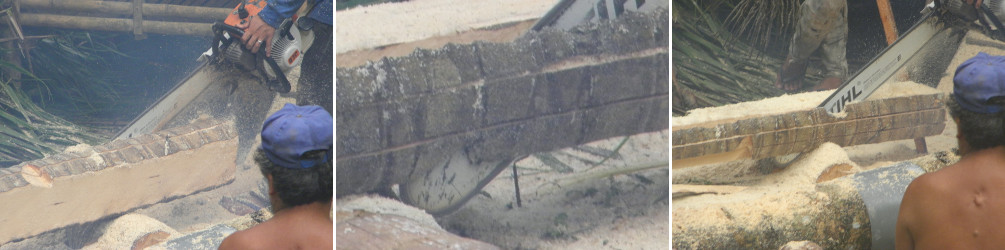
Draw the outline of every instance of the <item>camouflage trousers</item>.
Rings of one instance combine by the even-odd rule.
[[[825,71],[824,77],[837,77],[845,80],[848,69],[846,57],[846,49],[848,29],[847,22],[847,5],[846,0],[805,0],[801,5],[799,11],[799,19],[796,26],[796,30],[790,45],[788,57],[789,63],[794,65],[805,64],[812,53],[819,48],[822,52]]]

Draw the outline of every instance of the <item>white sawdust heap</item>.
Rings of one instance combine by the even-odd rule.
[[[904,81],[902,82],[892,82],[881,85],[873,94],[868,97],[868,100],[888,99],[888,98],[908,96],[925,95],[941,93],[937,89],[911,81]]]
[[[558,2],[557,0],[492,0],[470,1],[444,0],[424,0],[382,4],[339,11],[334,15],[337,26],[335,37],[337,46],[336,53],[340,53],[357,50],[407,42],[438,36],[455,34],[460,32],[503,24],[540,18]]]
[[[336,208],[337,212],[350,212],[356,210],[366,211],[372,213],[396,215],[405,217],[416,221],[428,227],[443,230],[433,217],[421,209],[407,205],[396,200],[390,199],[375,195],[355,195],[336,200]]]
[[[96,242],[82,249],[131,249],[135,241],[145,235],[152,232],[162,231],[170,235],[165,241],[178,237],[180,233],[162,222],[147,216],[139,214],[126,214],[116,219],[106,227],[105,232]],[[152,247],[159,248],[164,249],[161,247]]]
[[[783,223],[799,219],[794,217],[798,214],[816,214],[823,208],[823,204],[829,203],[831,198],[826,193],[815,191],[816,178],[828,167],[839,164],[848,164],[853,166],[853,172],[860,169],[840,146],[832,143],[825,143],[794,162],[785,170],[765,177],[761,182],[744,190],[735,193],[720,195],[702,195],[673,200],[672,204],[673,222],[674,228],[721,230],[732,230],[736,228],[747,228],[757,226],[764,220],[774,223]]]
[[[789,113],[798,111],[809,110],[815,108],[834,92],[832,91],[819,91],[785,95],[754,101],[692,110],[684,117],[672,117],[672,126],[686,127],[704,123],[726,123],[750,118]],[[867,100],[874,100],[908,96],[934,94],[939,93],[937,89],[911,81],[892,82],[881,85]],[[840,117],[840,113],[834,115]]]
[[[788,113],[797,111],[808,110],[815,108],[823,102],[833,92],[829,91],[819,91],[817,92],[809,92],[785,95],[755,101],[691,110],[686,116],[680,117],[672,117],[672,127],[694,125],[708,122],[721,121],[727,122],[763,116]]]

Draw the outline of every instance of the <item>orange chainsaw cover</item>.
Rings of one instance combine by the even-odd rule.
[[[242,0],[242,2],[249,15],[248,17],[254,16],[258,13],[267,5],[266,0]],[[227,17],[224,21],[225,24],[232,26],[237,26],[242,23],[248,20],[244,19],[241,19],[239,15],[239,9],[241,8],[241,4],[240,4],[234,8],[234,9]]]

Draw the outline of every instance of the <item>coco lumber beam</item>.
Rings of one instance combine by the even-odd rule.
[[[135,209],[220,186],[233,181],[236,168],[237,136],[232,122],[223,123],[209,119],[185,126],[124,140],[117,140],[98,146],[78,148],[6,169],[0,169],[0,212],[0,226],[0,244],[28,237],[70,225],[94,221],[104,217],[128,212]]]
[[[723,162],[741,159],[758,159],[808,151],[825,142],[833,142],[841,146],[848,146],[877,143],[894,140],[911,139],[940,134],[945,126],[945,111],[943,107],[944,94],[932,94],[885,99],[862,102],[849,105],[844,117],[832,116],[821,108],[752,118],[736,121],[713,121],[699,125],[673,128],[673,153],[672,157],[674,168],[681,168],[717,162]]]

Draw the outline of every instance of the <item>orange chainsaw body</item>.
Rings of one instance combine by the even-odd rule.
[[[236,27],[240,24],[246,23],[249,17],[257,15],[267,4],[266,0],[242,0],[241,4],[235,7],[234,9],[227,17],[224,21],[225,24]],[[241,13],[242,9],[248,13],[244,15],[244,18],[241,17]]]

